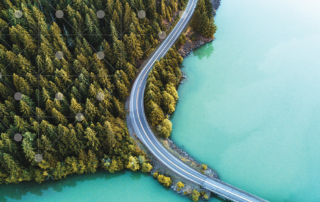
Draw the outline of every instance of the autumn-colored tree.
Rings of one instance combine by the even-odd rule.
[[[201,191],[200,194],[204,199],[208,200],[209,198],[209,197],[206,193],[205,191]]]
[[[146,105],[146,111],[148,115],[152,125],[156,130],[159,135],[164,138],[168,138],[172,130],[172,124],[169,119],[167,119],[164,115],[171,114],[175,111],[175,107],[178,99],[178,92],[177,94],[176,86],[181,76],[181,72],[178,66],[182,61],[182,59],[175,49],[171,48],[164,58],[159,61],[155,61],[154,67],[151,71],[148,77],[144,100]]]
[[[180,181],[177,183],[177,191],[178,191],[186,185]]]
[[[195,202],[197,202],[199,200],[200,194],[197,190],[193,190],[192,195],[192,200]]]
[[[143,162],[141,171],[146,173],[151,171],[153,167],[152,166],[150,163],[144,163]]]
[[[115,173],[125,168],[137,171],[150,172],[152,166],[145,157],[145,153],[138,148],[130,137],[125,123],[126,111],[123,102],[128,95],[128,90],[136,74],[139,62],[147,57],[159,42],[157,35],[161,30],[166,30],[162,17],[172,16],[176,10],[177,0],[163,2],[162,6],[151,0],[105,0],[88,1],[74,0],[71,5],[66,1],[42,1],[40,7],[37,2],[4,0],[0,5],[1,9],[0,20],[0,68],[1,72],[0,85],[0,115],[5,116],[0,124],[0,184],[34,180],[40,183],[48,179],[61,179],[72,173],[82,174],[95,171],[100,167]],[[163,132],[168,130],[165,118],[162,107],[167,106],[171,97],[176,104],[177,98],[174,88],[179,77],[178,56],[173,53],[168,58],[159,63],[163,72],[154,71],[148,86],[150,109],[156,114],[155,127],[162,123]],[[145,19],[138,18],[136,8],[147,11]],[[14,133],[20,133],[23,138],[21,142],[15,142]],[[63,18],[53,18],[58,10],[63,10],[64,14]],[[97,17],[97,11],[103,10],[107,7],[104,18]],[[43,159],[39,162],[34,158],[37,153],[43,154]],[[20,9],[23,14],[21,18],[16,18],[15,13]],[[20,95],[15,96],[16,91],[22,93],[22,100],[16,100]],[[163,102],[163,90],[167,91]],[[161,16],[161,12],[165,12],[165,16]]]
[[[167,177],[163,175],[158,175],[157,178],[160,183],[164,185],[162,186],[169,187],[172,183],[171,178],[169,177]]]
[[[126,167],[132,170],[132,171],[136,171],[140,168],[138,159],[137,158],[137,157],[130,156],[129,159],[128,163]]]
[[[160,124],[164,119],[164,114],[160,107],[158,105],[154,104],[152,111],[150,115],[151,122],[153,126],[156,126]]]
[[[159,176],[158,171],[157,171],[153,173],[153,177],[156,178]]]
[[[160,135],[164,138],[168,138],[170,136],[172,129],[172,124],[170,120],[166,119],[164,119],[161,123],[160,125],[159,123],[157,130]]]
[[[202,166],[201,166],[203,170],[207,170],[208,167],[206,166],[208,165],[202,164]]]

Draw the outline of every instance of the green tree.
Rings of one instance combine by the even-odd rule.
[[[175,100],[173,96],[166,91],[163,91],[162,94],[162,102],[164,111],[168,114],[172,114],[175,110],[176,101]]]
[[[125,35],[124,38],[125,43],[128,57],[128,61],[132,64],[135,64],[137,60],[141,58],[143,54],[142,50],[141,49],[140,44],[136,37],[134,33],[131,33],[129,36]]]
[[[117,31],[121,31],[120,23],[121,25],[118,12],[115,10],[113,12],[112,19],[112,23],[114,23],[114,25],[112,25],[111,29],[112,31],[112,35],[113,33],[113,32]],[[112,29],[116,28],[115,29],[115,30]]]
[[[85,133],[84,131],[85,137],[87,140],[87,146],[93,150],[94,150],[98,151],[99,147],[99,141],[97,137],[96,136],[96,132],[89,127],[87,129],[86,127]]]
[[[70,111],[72,115],[76,115],[77,113],[81,113],[83,110],[80,104],[73,98],[74,99],[71,99]]]
[[[150,115],[151,119],[150,117],[152,125],[155,126],[159,125],[164,119],[164,114],[160,107],[157,104],[153,103],[155,104],[151,107],[153,108]]]
[[[126,2],[125,5],[125,9],[123,23],[123,27],[124,31],[127,31],[128,30],[130,25],[132,22],[131,18],[132,14],[132,11],[130,6],[128,2]]]
[[[25,116],[31,116],[32,112],[33,114],[31,107],[22,100],[21,100],[19,104],[20,104],[20,112]]]
[[[118,80],[116,82],[116,89],[118,94],[120,98],[121,99],[123,100],[129,95],[128,90],[124,83]]]
[[[0,67],[2,76],[0,84],[0,112],[2,116],[13,116],[14,118],[3,118],[0,124],[0,183],[14,183],[34,180],[40,183],[50,178],[61,179],[72,173],[94,172],[100,167],[115,172],[128,168],[132,170],[140,169],[144,172],[150,172],[152,166],[145,158],[146,154],[135,145],[127,130],[125,122],[126,113],[123,100],[127,97],[131,82],[134,78],[140,61],[150,54],[158,43],[156,36],[160,30],[166,30],[160,8],[153,0],[106,0],[88,1],[74,0],[72,4],[62,1],[41,2],[41,6],[28,1],[16,1],[4,0],[1,5],[0,20]],[[179,76],[178,55],[171,51],[170,58],[159,63],[161,71],[153,71],[148,87],[148,108],[157,115],[156,124],[166,130],[166,125],[164,120],[162,91],[167,91],[168,80],[175,86]],[[177,0],[163,2],[165,15],[171,17],[176,10]],[[13,133],[20,133],[24,136],[21,144],[14,142]],[[102,19],[97,19],[97,11],[106,7],[106,16]],[[64,19],[57,18],[51,21],[57,10],[64,10]],[[146,10],[147,14],[146,19],[139,19],[136,14],[138,10]],[[13,92],[20,92],[24,95],[18,103],[14,100]],[[177,99],[174,90],[168,87],[167,97]],[[85,119],[77,122],[74,118],[78,112],[85,114]],[[37,152],[43,153],[43,161],[37,162],[34,157]],[[16,18],[14,12],[21,9],[24,15],[20,18]],[[97,54],[101,50],[106,56],[101,60]],[[104,99],[97,100],[97,93],[103,93]],[[64,54],[62,58],[55,57],[58,50]],[[61,93],[63,98],[56,98],[57,93]],[[27,118],[21,116],[33,116]]]
[[[52,111],[52,115],[58,124],[66,124],[68,122],[66,118],[65,119],[64,115],[54,108],[50,111]]]

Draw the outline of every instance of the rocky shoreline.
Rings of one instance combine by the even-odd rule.
[[[141,149],[146,152],[150,159],[153,166],[153,168],[150,173],[152,174],[156,172],[162,175],[169,176],[172,181],[172,185],[169,187],[177,193],[183,196],[191,196],[193,190],[197,190],[205,194],[208,198],[205,198],[200,195],[200,199],[208,200],[212,194],[212,193],[207,190],[203,189],[201,186],[183,178],[169,169],[164,165],[147,150],[143,144],[137,137],[134,132],[130,118],[129,114],[127,114],[126,121],[130,136],[133,138],[137,146]],[[200,172],[210,178],[214,179],[219,179],[217,172],[212,169],[208,167],[204,170],[201,163],[198,162],[193,158],[186,152],[173,143],[170,139],[164,139],[160,137],[157,137],[160,142],[164,145],[169,152],[178,158],[189,166]],[[207,43],[211,42],[216,38],[206,38],[193,32],[189,26],[185,33],[187,39],[185,44],[178,50],[182,57],[187,57],[191,52],[193,50]],[[211,0],[213,7],[214,15],[215,17],[216,11],[220,5],[220,0]],[[177,186],[177,182],[182,182],[186,185],[184,187],[179,189]],[[125,104],[127,112],[129,112],[129,96]],[[195,39],[191,41],[191,35],[196,35]],[[168,23],[169,28],[172,23]]]
[[[196,40],[194,41],[191,40],[191,36],[195,34],[192,30],[191,32],[189,28],[186,33],[186,37],[187,39],[185,44],[181,46],[179,50],[178,51],[181,56],[185,58],[186,57],[195,49],[207,43],[211,42],[216,38],[206,38],[202,36],[198,35]]]
[[[211,195],[212,196],[211,192],[203,188],[199,185],[192,182],[182,177],[166,167],[165,165],[154,156],[152,154],[137,137],[135,134],[129,114],[128,113],[126,117],[127,127],[130,135],[134,140],[135,144],[146,153],[150,160],[153,167],[150,173],[152,177],[155,172],[159,174],[170,177],[172,181],[170,188],[175,192],[183,196],[191,197],[193,190],[197,190],[197,191],[205,193],[209,200]],[[183,150],[178,147],[169,139],[165,139],[158,137],[157,138],[166,148],[169,152],[181,160],[188,165],[197,170],[201,172],[201,168],[202,164],[201,164],[196,161],[188,154]],[[218,178],[218,174],[209,167],[205,170],[202,170],[202,173],[210,178]],[[128,111],[129,108],[129,102],[130,98],[128,96],[125,106]],[[177,185],[178,182],[182,182],[185,186],[179,189]],[[206,199],[201,196],[200,199]]]
[[[164,144],[170,148],[170,150],[169,151],[174,155],[179,158],[183,157],[184,158],[182,161],[200,172],[201,172],[208,177],[214,179],[219,179],[217,172],[211,168],[208,167],[206,170],[202,170],[201,165],[202,167],[202,164],[198,162],[193,158],[185,151],[181,149],[177,146],[174,143],[174,142],[169,139],[165,139],[163,143]],[[176,153],[178,154],[175,154]]]
[[[179,50],[178,51],[183,58],[187,57],[191,52],[193,50],[207,43],[212,42],[215,38],[216,37],[211,38],[207,38],[197,34],[193,31],[192,31],[190,27],[186,30],[185,34],[187,39],[185,44],[181,46]],[[213,12],[213,16],[217,15],[216,14],[216,12],[220,5],[221,0],[211,0]],[[196,39],[194,40],[192,40],[192,36],[195,35],[196,35]]]
[[[220,6],[221,0],[211,0],[213,12],[213,16],[217,15],[216,14],[216,12]]]

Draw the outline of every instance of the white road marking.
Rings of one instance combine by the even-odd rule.
[[[253,202],[252,201],[242,197],[227,190],[211,183],[196,176],[188,172],[181,168],[171,161],[158,150],[158,149],[153,143],[148,136],[142,124],[138,111],[138,97],[141,85],[144,78],[149,71],[153,66],[152,64],[151,64],[149,68],[141,70],[146,72],[142,75],[141,73],[138,77],[137,81],[139,80],[141,76],[142,76],[137,93],[136,104],[136,108],[138,117],[137,117],[140,123],[140,125],[145,135],[148,139],[149,141],[154,147],[166,160],[174,165],[174,166],[197,179],[198,179],[203,182],[205,182],[213,186],[233,195],[245,200],[249,202]],[[148,66],[150,62],[153,63],[152,61],[155,56],[160,56],[161,54],[171,41],[179,29],[184,23],[186,17],[182,17],[184,18],[180,20],[183,20],[178,28],[176,27],[177,28],[175,32],[169,40],[162,49],[159,54],[154,54],[146,65],[147,66]],[[133,112],[132,114],[133,118],[132,120],[137,127],[140,133],[141,133],[135,120],[135,116]],[[134,86],[132,95],[135,95],[135,91],[137,83],[135,83]],[[165,164],[167,163],[162,162],[172,169],[176,171],[178,173],[174,168],[169,165]],[[149,127],[147,127],[148,131],[152,133],[152,132]],[[145,143],[146,141],[142,135],[140,135],[144,141]],[[160,159],[155,152],[152,153],[158,157],[156,158]],[[183,177],[185,177],[192,181],[195,181],[186,176]],[[191,7],[191,9],[194,2],[193,0],[192,3],[190,7]],[[131,101],[130,105],[132,105],[132,110],[133,108],[133,104]],[[149,146],[146,144],[147,147],[151,150]],[[142,100],[142,105],[143,103],[143,98]],[[189,13],[188,11],[187,14]]]

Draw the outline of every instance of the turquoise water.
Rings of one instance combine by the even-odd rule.
[[[222,1],[216,19],[218,30],[215,41],[197,50],[185,59],[183,71],[186,72],[188,78],[179,89],[180,100],[173,118],[173,130],[172,139],[197,159],[216,169],[223,180],[271,201],[310,202],[320,202],[320,148],[320,121],[319,117],[320,93],[320,25],[319,2],[314,0],[262,0],[256,1],[242,0]],[[67,176],[64,180],[46,182],[40,185],[33,182],[26,182],[15,185],[0,185],[0,202],[22,201],[27,202],[52,202],[69,201],[87,202],[92,201],[161,202],[165,201],[186,202],[191,201],[163,187],[149,175],[129,171],[113,174],[103,171],[93,174]]]
[[[179,95],[180,99],[173,119],[173,128],[172,139],[198,160],[209,165],[219,172],[221,179],[238,187],[271,201],[310,202],[320,202],[320,71],[320,2],[313,0],[262,0],[256,1],[242,0],[222,1],[216,19],[218,30],[215,41],[197,50],[184,60],[184,70],[188,78],[179,89]]]
[[[100,171],[94,174],[76,175],[69,176],[65,179],[57,181],[49,181],[45,182],[40,185],[34,182],[26,182],[14,185],[0,185],[0,202],[13,202],[17,201],[30,202],[100,202],[134,202],[147,201],[162,202],[167,201],[186,202],[190,201],[187,198],[179,196],[169,189],[165,188],[161,185],[149,175],[140,173],[129,172],[129,171],[112,174],[105,171]]]

